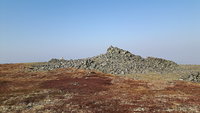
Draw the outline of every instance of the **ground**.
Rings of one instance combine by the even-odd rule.
[[[70,113],[131,113],[136,112],[143,113],[154,113],[152,112],[163,113],[171,112],[180,113],[200,113],[200,84],[179,80],[180,76],[179,74],[164,74],[160,75],[152,73],[150,74],[136,74],[124,76],[117,76],[89,70],[80,70],[69,68],[58,69],[50,71],[30,72],[25,71],[27,66],[32,64],[0,64],[0,113],[32,113],[36,112],[47,113],[59,113],[63,112]],[[182,67],[188,68],[188,66],[184,66]],[[192,69],[196,69],[195,65]]]

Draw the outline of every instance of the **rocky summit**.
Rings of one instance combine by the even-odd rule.
[[[29,69],[33,71],[52,70],[58,68],[74,68],[81,69],[94,70],[106,73],[121,75],[139,73],[147,73],[151,72],[162,73],[167,73],[175,71],[178,67],[179,66],[175,62],[159,58],[150,57],[146,58],[142,58],[141,56],[135,55],[131,53],[130,52],[116,47],[110,46],[105,54],[102,54],[94,57],[82,59],[72,60],[56,59],[52,59],[46,63],[38,65],[34,65]]]

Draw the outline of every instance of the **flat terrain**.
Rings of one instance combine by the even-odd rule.
[[[138,74],[123,76],[116,76],[93,71],[72,69],[66,68],[49,71],[31,72],[27,72],[25,68],[32,64],[0,64],[0,113],[32,113],[36,112],[40,113],[59,113],[63,112],[70,113],[131,113],[136,112],[143,113],[150,113],[154,112],[161,113],[173,112],[178,113],[200,113],[200,84],[189,82],[179,80],[181,74],[166,74],[160,75],[152,73],[150,74]],[[199,66],[189,66],[183,65],[186,71],[190,69],[199,70]]]

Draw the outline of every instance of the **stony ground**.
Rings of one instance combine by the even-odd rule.
[[[139,74],[123,76],[116,76],[93,71],[79,70],[66,68],[49,71],[29,72],[24,71],[25,68],[32,64],[0,64],[0,113],[41,113],[59,113],[63,112],[70,113],[131,113],[135,112],[154,113],[152,112],[163,113],[171,112],[180,113],[200,113],[200,84],[184,81],[180,81],[180,74],[170,74],[165,75],[147,74]],[[193,66],[185,66],[187,69]]]

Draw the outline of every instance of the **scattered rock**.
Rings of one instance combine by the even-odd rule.
[[[186,80],[194,82],[200,82],[200,72],[194,72],[190,74],[184,79]]]

